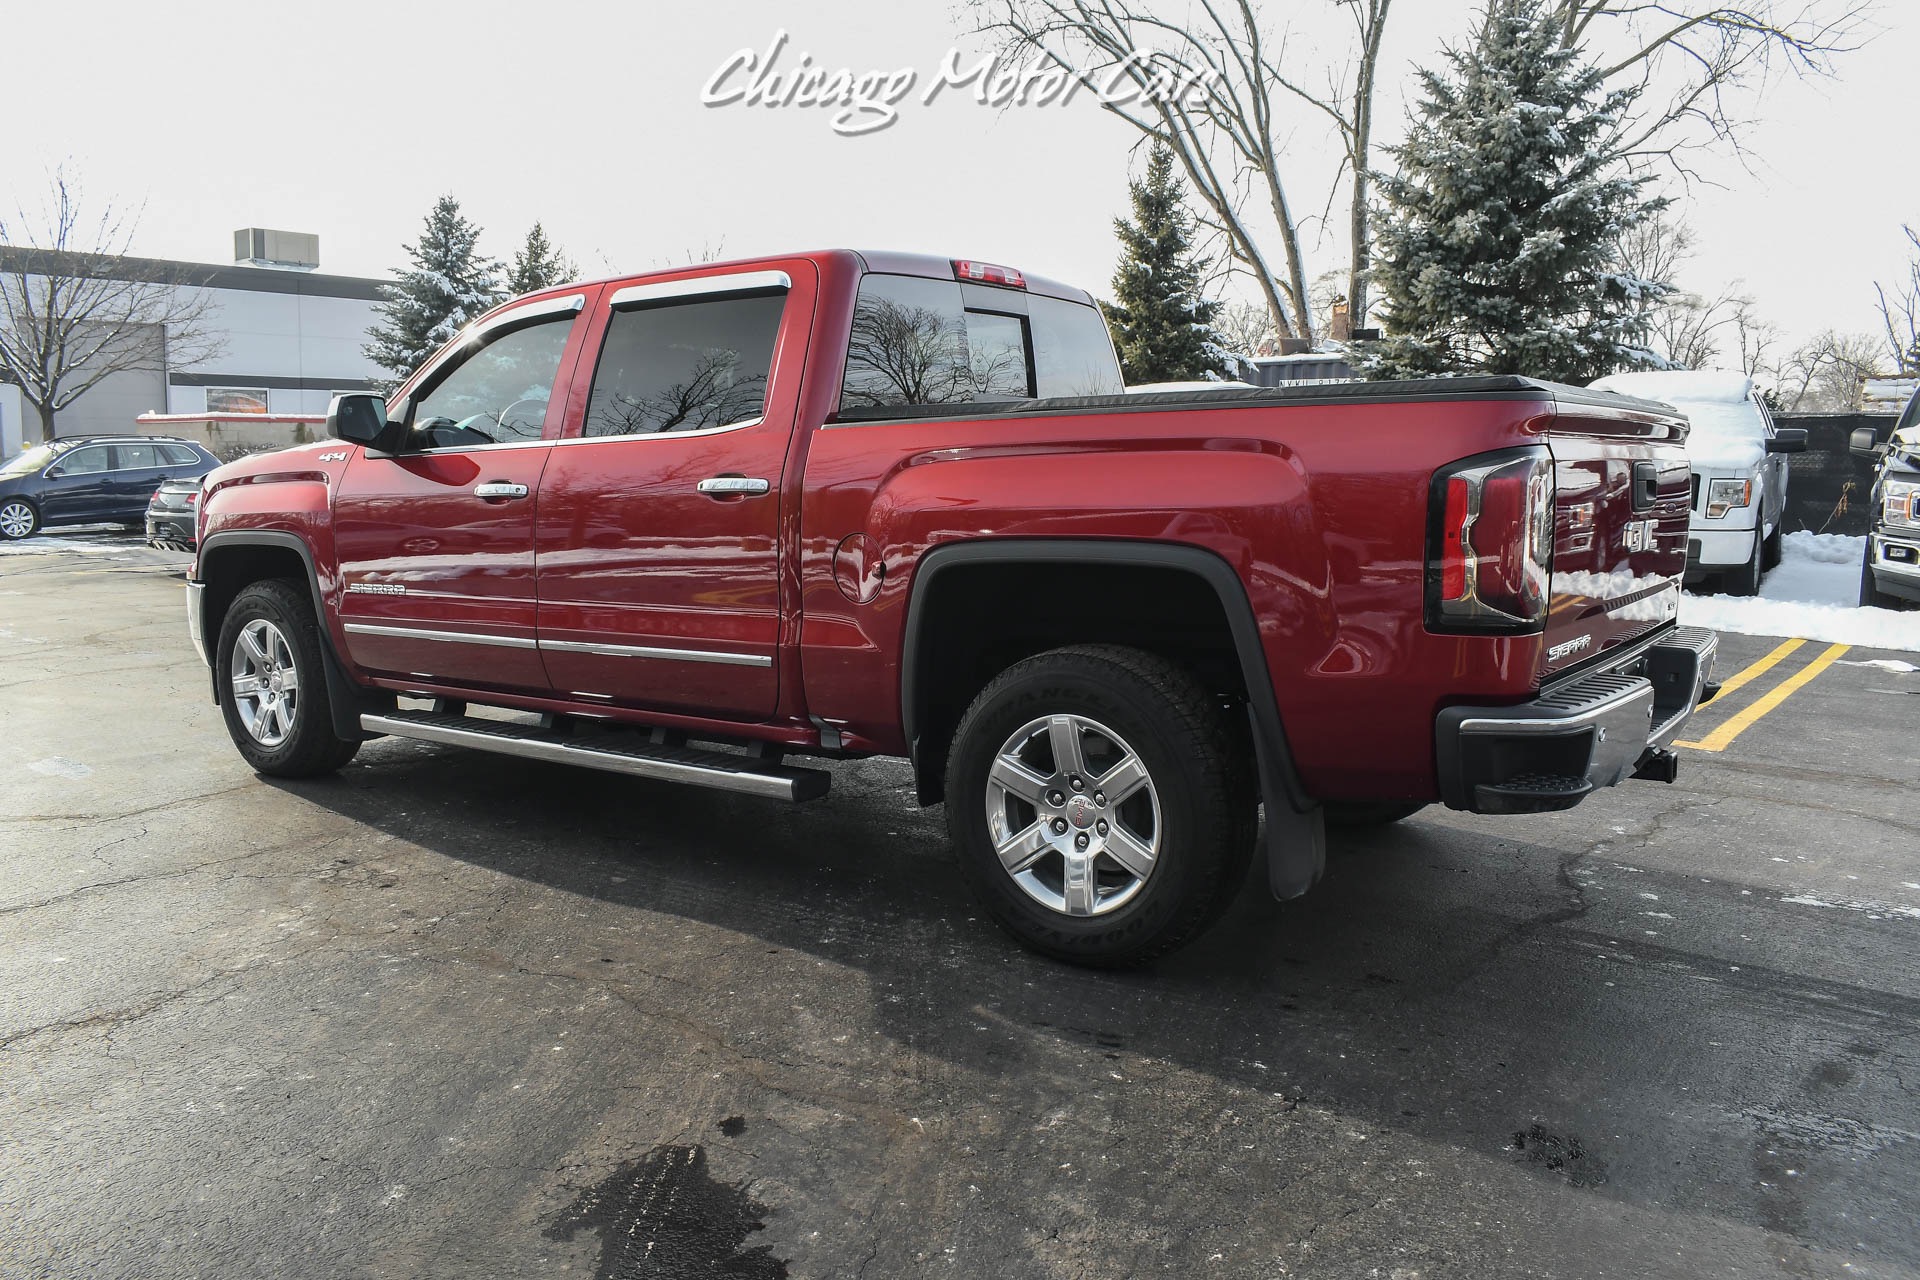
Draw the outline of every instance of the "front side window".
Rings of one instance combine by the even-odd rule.
[[[669,433],[735,425],[758,418],[764,413],[773,353],[787,294],[783,291],[764,295],[670,301],[660,305],[617,310],[611,316],[595,374],[583,434],[592,437]]]
[[[488,444],[539,441],[574,315],[568,314],[512,330],[488,342],[443,376],[418,402],[412,415],[414,448],[469,448]]]
[[[105,447],[91,447],[74,450],[61,459],[57,467],[62,475],[75,476],[106,473],[110,468],[109,450]]]

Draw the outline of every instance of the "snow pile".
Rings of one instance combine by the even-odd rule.
[[[1680,622],[1738,634],[1793,637],[1874,648],[1920,651],[1920,612],[1858,607],[1859,574],[1865,550],[1865,538],[1797,531],[1784,535],[1782,563],[1764,576],[1759,597],[1682,595]]]

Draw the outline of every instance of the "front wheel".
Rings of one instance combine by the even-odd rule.
[[[1187,943],[1219,918],[1244,880],[1252,852],[1256,805],[1247,752],[1235,750],[1231,716],[1187,670],[1148,652],[1113,646],[1083,646],[1046,652],[1008,668],[981,692],[960,722],[950,759],[946,789],[949,827],[965,875],[990,914],[1022,944],[1048,955],[1082,965],[1113,966],[1145,963]]]
[[[1867,549],[1862,562],[1858,601],[1860,606],[1900,610],[1914,607],[1910,602],[1879,590],[1871,568],[1872,552],[1870,535]]]
[[[31,536],[41,526],[38,510],[30,503],[22,499],[10,499],[0,502],[0,539],[17,540]]]
[[[1756,529],[1754,535],[1754,543],[1751,555],[1746,563],[1725,573],[1723,581],[1726,593],[1736,596],[1751,597],[1759,593],[1763,573],[1762,566],[1764,551],[1760,532]]]
[[[232,740],[247,763],[259,773],[276,777],[301,778],[332,772],[350,761],[360,743],[339,738],[334,732],[317,621],[309,595],[288,581],[259,581],[241,591],[227,610],[215,652],[216,674],[222,711]]]

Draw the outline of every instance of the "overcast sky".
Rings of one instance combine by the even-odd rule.
[[[1124,208],[1132,134],[1090,101],[996,111],[953,91],[927,107],[911,96],[894,126],[864,137],[836,136],[827,110],[700,105],[701,88],[733,51],[791,32],[781,68],[801,59],[857,71],[913,69],[923,89],[962,32],[949,7],[887,0],[742,0],[432,4],[346,0],[301,6],[107,1],[88,5],[14,5],[7,18],[11,47],[65,53],[8,60],[8,93],[36,126],[0,134],[8,204],[38,202],[48,170],[63,160],[83,174],[89,200],[145,204],[134,250],[154,256],[225,262],[235,227],[262,226],[319,233],[323,270],[381,276],[397,265],[436,196],[451,191],[487,232],[483,247],[504,258],[536,218],[590,275],[642,269],[718,249],[727,256],[831,246],[907,248],[999,261],[1106,292],[1117,252],[1110,219]],[[1818,329],[1875,330],[1872,284],[1903,269],[1902,221],[1920,223],[1920,161],[1911,150],[1915,73],[1920,70],[1920,3],[1883,0],[1876,41],[1840,62],[1837,79],[1809,84],[1780,79],[1753,105],[1753,172],[1722,156],[1704,162],[1719,187],[1696,187],[1683,204],[1701,247],[1682,284],[1704,293],[1742,279],[1766,315],[1796,338]],[[1404,124],[1414,62],[1431,62],[1441,40],[1461,38],[1473,12],[1468,0],[1400,0],[1383,71],[1382,127],[1391,139]],[[1301,209],[1324,206],[1332,139],[1304,114],[1284,130],[1300,174],[1292,196]],[[1266,1],[1273,25],[1294,24],[1296,55],[1309,65],[1324,0]],[[1314,272],[1339,266],[1344,247],[1309,230]]]

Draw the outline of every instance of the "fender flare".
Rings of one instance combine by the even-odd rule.
[[[919,675],[921,627],[926,597],[943,570],[984,564],[1089,563],[1169,569],[1197,576],[1215,593],[1227,620],[1247,693],[1247,706],[1256,754],[1256,772],[1265,809],[1264,841],[1270,889],[1279,900],[1304,894],[1325,872],[1324,812],[1300,779],[1281,716],[1255,615],[1243,582],[1230,564],[1214,552],[1196,546],[1117,539],[993,539],[941,544],[922,555],[915,566],[906,617],[902,658],[900,698],[902,730],[917,769],[919,762]]]
[[[378,711],[390,705],[391,695],[383,696],[354,682],[347,674],[334,647],[323,594],[311,548],[295,533],[272,530],[237,530],[212,534],[199,543],[195,569],[205,567],[211,554],[227,547],[266,546],[294,551],[301,560],[313,602],[334,734],[347,741],[365,741],[380,736],[363,730],[358,720],[363,710]],[[220,702],[215,645],[223,619],[210,619],[203,614],[200,620],[202,634],[208,637],[208,656],[214,703]]]

